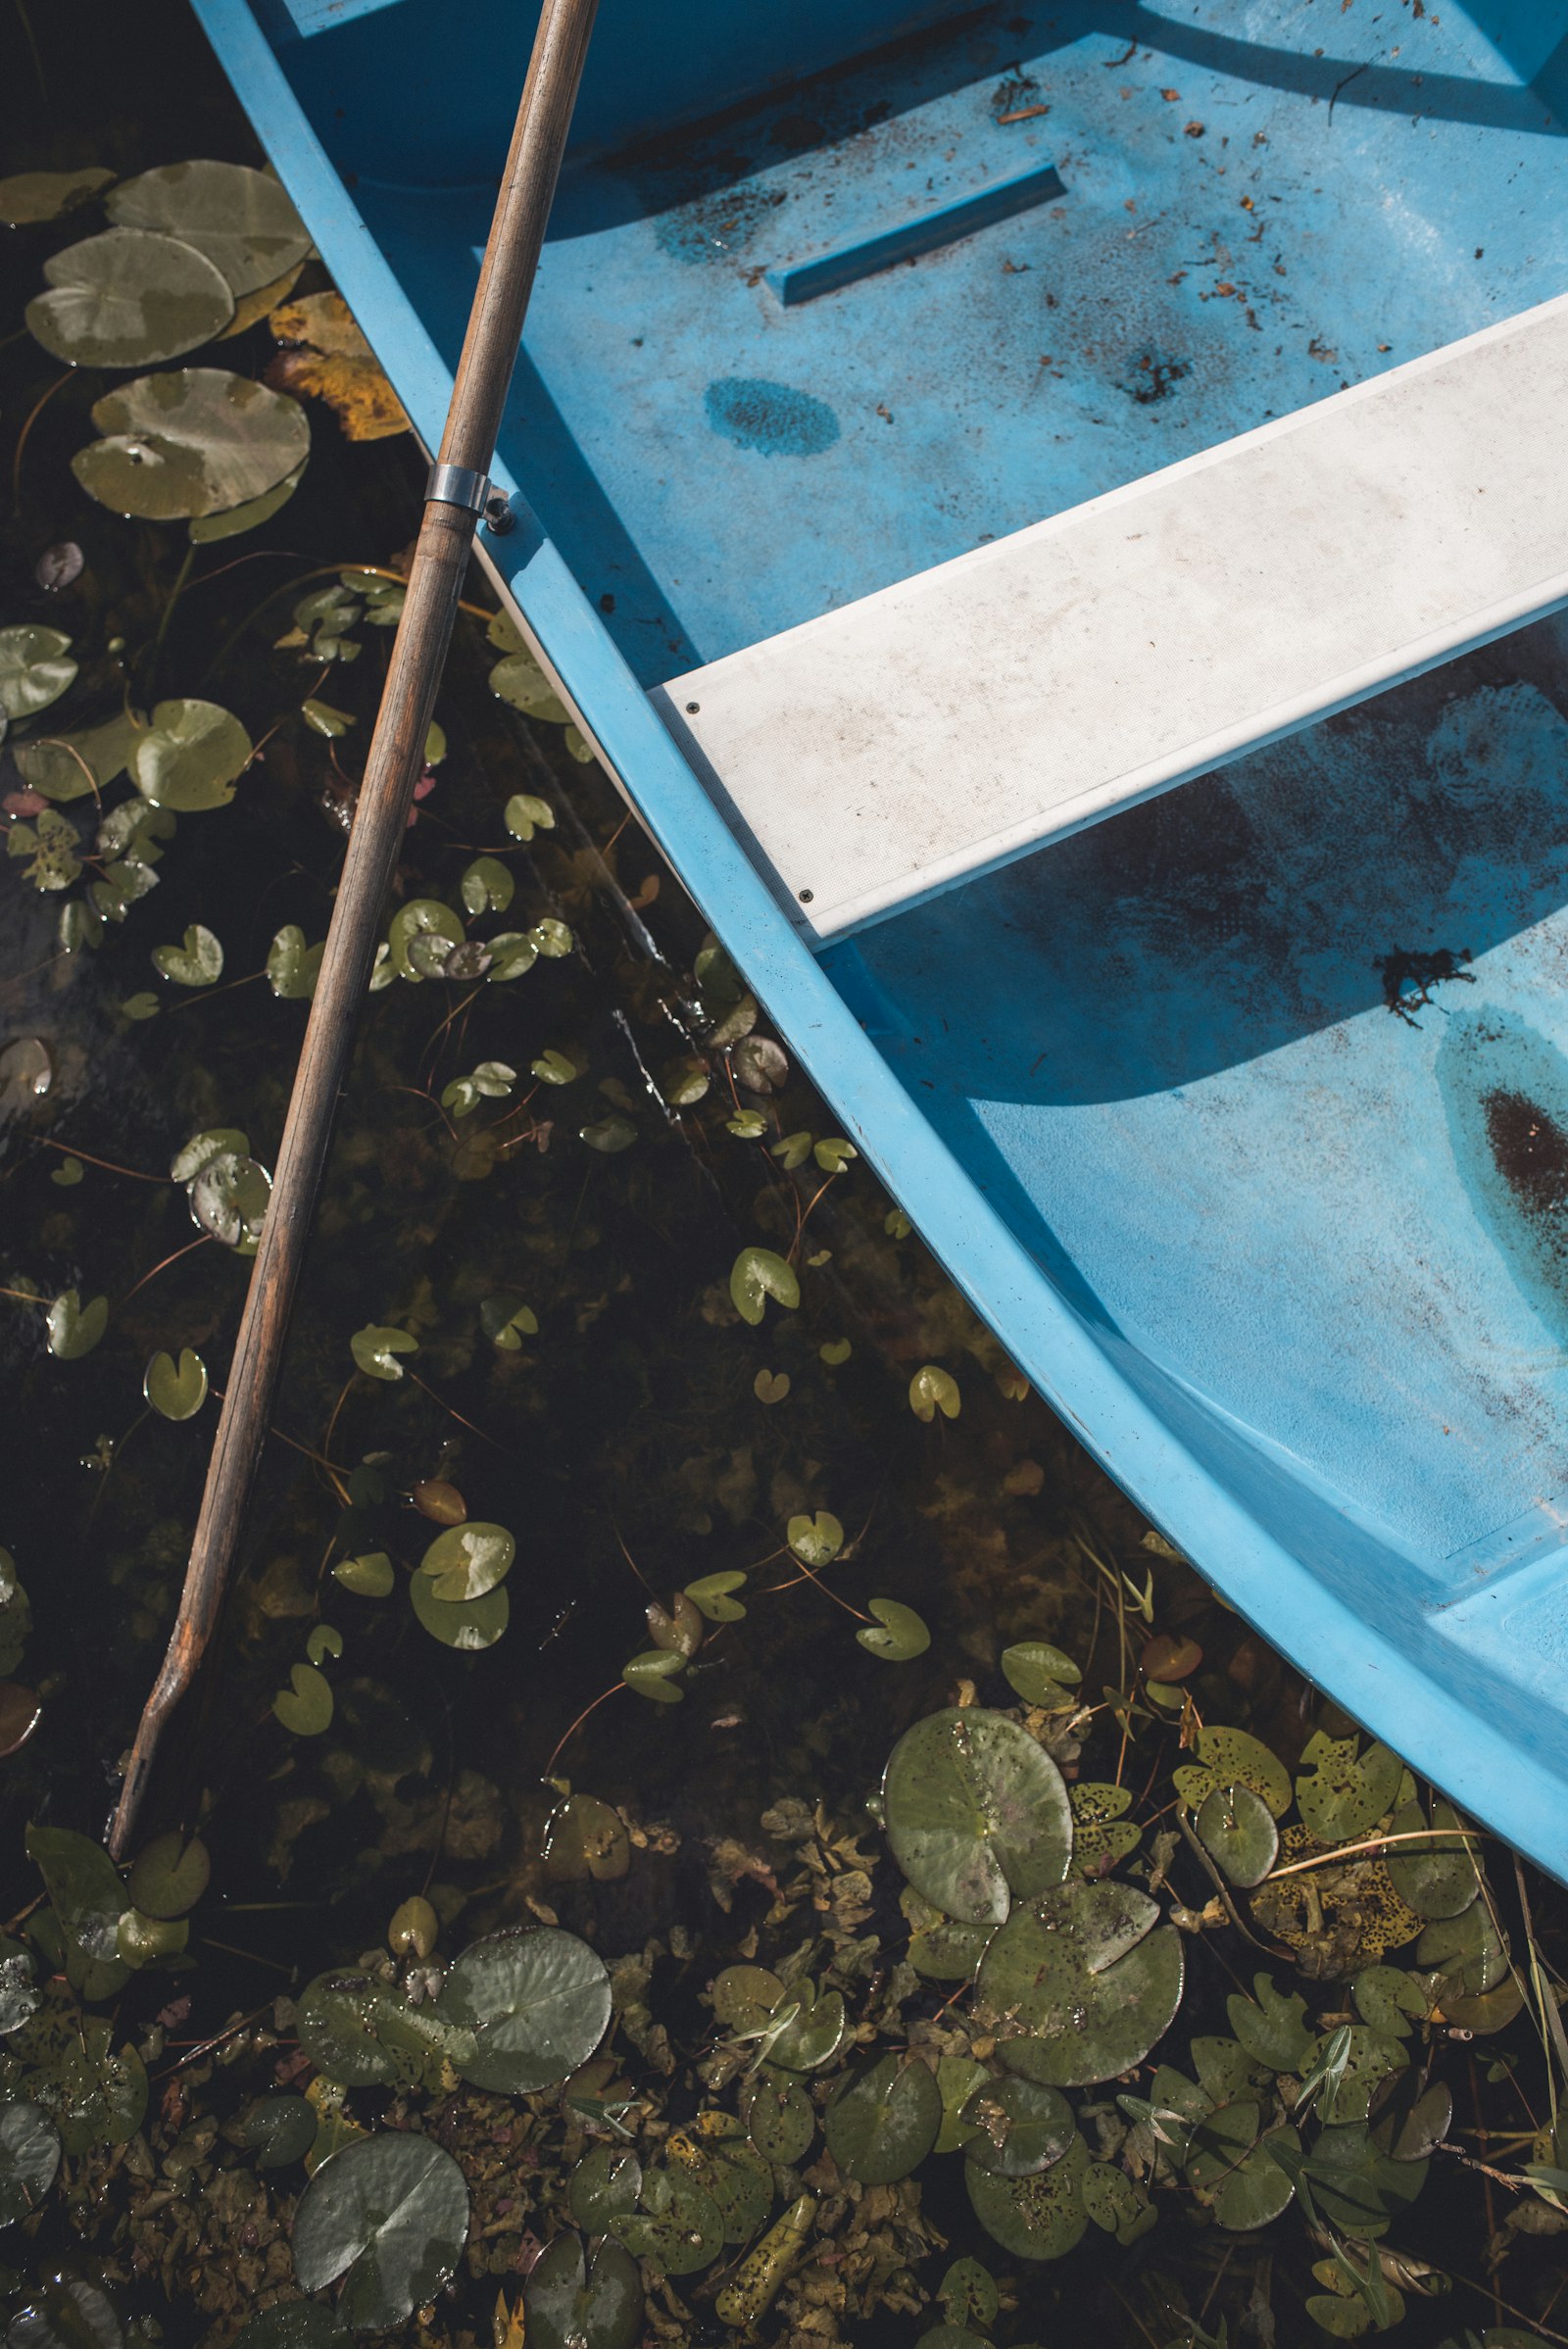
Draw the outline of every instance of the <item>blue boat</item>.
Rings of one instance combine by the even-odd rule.
[[[494,472],[518,519],[482,554],[583,728],[852,1136],[1020,1367],[1156,1525],[1287,1656],[1462,1805],[1560,1877],[1568,1877],[1568,44],[1566,0],[1009,0],[976,11],[942,0],[604,0]],[[437,440],[533,24],[511,0],[196,0],[238,94],[426,443]]]

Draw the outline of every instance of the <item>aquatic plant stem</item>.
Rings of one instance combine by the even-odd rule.
[[[166,1726],[194,1680],[217,1632],[269,1423],[286,1336],[359,1013],[366,999],[383,906],[404,844],[434,703],[471,548],[475,514],[453,498],[454,480],[446,496],[426,501],[307,1029],[220,1415],[172,1637],[136,1730],[108,1840],[117,1859],[130,1846]],[[598,0],[544,0],[438,456],[438,466],[481,478],[489,473]]]

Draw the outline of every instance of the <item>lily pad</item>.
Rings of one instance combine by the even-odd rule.
[[[1473,1854],[1475,1845],[1455,1837],[1433,1835],[1429,1842],[1393,1845],[1384,1862],[1396,1889],[1409,1909],[1426,1922],[1459,1915],[1479,1896],[1479,1879]],[[1413,1799],[1395,1812],[1390,1832],[1404,1835],[1455,1828],[1462,1824],[1452,1806],[1441,1799],[1434,1801],[1430,1821],[1420,1801]]]
[[[743,1588],[747,1580],[746,1571],[730,1570],[704,1577],[685,1587],[684,1593],[709,1621],[721,1623],[743,1620],[747,1612],[746,1606],[732,1594]]]
[[[1494,1990],[1508,1975],[1508,1951],[1494,1923],[1487,1903],[1479,1898],[1455,1917],[1428,1922],[1416,1945],[1416,1963],[1440,1971],[1445,1977],[1444,1991],[1472,1996]],[[1446,2011],[1451,1999],[1445,1994],[1443,2002]]]
[[[165,945],[153,950],[152,958],[161,975],[172,983],[193,989],[212,985],[220,977],[224,964],[223,949],[217,936],[202,923],[188,924],[180,946]]]
[[[507,866],[493,856],[481,856],[466,867],[460,881],[460,894],[469,914],[478,915],[488,911],[504,912],[512,903],[515,892],[514,878]]]
[[[1429,2164],[1424,2160],[1398,2162],[1378,2148],[1365,2123],[1323,2128],[1302,2165],[1313,2198],[1325,2220],[1343,2233],[1373,2240],[1386,2233],[1396,2217],[1417,2198],[1425,2182]]]
[[[802,2074],[822,2067],[839,2053],[850,2028],[842,1994],[835,1989],[818,1993],[809,1978],[797,1978],[788,1984],[769,2020],[770,2027],[765,2042],[768,2062],[778,2070]]]
[[[1199,2201],[1212,2208],[1218,2225],[1233,2231],[1249,2231],[1271,2224],[1286,2209],[1295,2194],[1294,2174],[1301,2144],[1298,2132],[1289,2126],[1259,2134],[1260,2112],[1256,2104],[1239,2103],[1223,2107],[1200,2122],[1194,2130],[1185,2178]],[[1288,2168],[1273,2157],[1281,2150],[1288,2156]]]
[[[78,1359],[93,1349],[104,1335],[108,1319],[108,1299],[102,1296],[91,1298],[83,1308],[76,1290],[71,1289],[58,1296],[49,1306],[46,1324],[49,1351],[60,1360]]]
[[[636,2265],[626,2250],[612,2238],[602,2243],[589,2263],[580,2237],[567,2233],[555,2236],[531,2268],[523,2292],[528,2349],[634,2349],[643,2332],[643,2289]]]
[[[445,1602],[471,1601],[498,1588],[513,1565],[516,1549],[513,1536],[502,1526],[480,1522],[449,1526],[427,1548],[416,1572],[430,1581],[432,1597]]]
[[[5,2335],[7,2349],[122,2349],[125,2336],[113,2302],[98,2286],[79,2276],[57,2274],[33,2289],[30,2297],[12,2319]]]
[[[1264,1800],[1250,1787],[1241,1784],[1213,1787],[1200,1805],[1194,1825],[1199,1838],[1232,1884],[1247,1888],[1257,1885],[1269,1873],[1279,1853],[1279,1835],[1274,1817]]]
[[[643,2209],[616,2219],[613,2232],[629,2253],[648,2262],[663,2276],[688,2276],[711,2265],[725,2246],[722,2217],[699,2181],[677,2171],[655,2169],[645,2173],[642,2191]]]
[[[309,1983],[297,2003],[296,2026],[301,2047],[324,2078],[346,2086],[411,2084],[428,2077],[439,2077],[444,2064],[466,2051],[466,2039],[429,2006],[411,2007],[394,1984],[351,1972],[320,1975]]]
[[[699,2184],[718,2212],[726,2244],[737,2247],[750,2242],[766,2221],[773,2199],[772,2169],[748,2136],[745,2123],[727,2112],[704,2111],[665,2140],[665,2159],[672,2172],[680,2171]]]
[[[491,693],[529,716],[560,724],[570,723],[571,712],[560,699],[554,686],[531,652],[524,649],[508,654],[490,671],[489,686]]]
[[[1107,1783],[1077,1781],[1069,1789],[1073,1823],[1073,1873],[1092,1878],[1102,1876],[1138,1847],[1142,1830],[1122,1815],[1133,1805],[1133,1788]]]
[[[909,1661],[925,1652],[931,1644],[930,1631],[924,1621],[914,1610],[900,1602],[886,1598],[872,1598],[867,1602],[871,1614],[878,1620],[875,1627],[868,1626],[856,1633],[857,1641],[869,1652],[889,1661],[899,1662]]]
[[[1148,1895],[1127,1884],[1073,1881],[1016,1909],[992,1941],[980,1968],[979,1994],[989,2005],[1018,2023],[1033,2038],[1031,2077],[1058,2086],[1106,2080],[1142,2062],[1172,2022],[1180,2003],[1185,1971],[1180,1937]]]
[[[218,542],[259,527],[280,511],[299,486],[305,467],[303,461],[280,481],[262,495],[214,514],[190,517],[188,535],[192,545],[201,546]]]
[[[1384,1965],[1375,1965],[1362,1970],[1351,1983],[1352,2000],[1363,2022],[1388,2038],[1404,2039],[1411,2035],[1414,2021],[1426,2018],[1431,2004],[1424,1984],[1407,1971]]]
[[[474,2053],[460,2064],[465,2078],[473,2085],[507,2095],[526,2094],[558,2084],[595,2053],[611,2017],[610,1978],[597,1954],[576,1935],[552,1927],[503,1932],[469,1945],[449,1972],[437,2007],[444,2019],[473,2033]]]
[[[765,2069],[754,2082],[743,2108],[752,2141],[766,2160],[777,2165],[794,2166],[804,2158],[815,2134],[816,2115],[810,2100],[799,2081]]]
[[[291,1667],[291,1688],[277,1691],[272,1702],[272,1712],[283,1727],[294,1735],[304,1737],[322,1734],[330,1725],[334,1708],[332,1689],[323,1673],[313,1664],[297,1662]]]
[[[785,1309],[795,1309],[800,1303],[800,1284],[793,1267],[774,1251],[759,1247],[747,1247],[736,1258],[730,1274],[730,1296],[743,1320],[754,1327],[762,1323],[766,1298],[771,1297]]]
[[[260,2170],[283,2167],[302,2161],[313,2145],[318,2126],[318,2115],[308,2099],[298,2094],[270,2094],[259,2097],[242,2115],[236,2128],[243,2148],[251,2154]]]
[[[35,714],[59,700],[77,675],[77,663],[67,657],[73,639],[60,631],[40,624],[23,623],[0,628],[0,710],[8,719],[20,720]]]
[[[234,299],[220,269],[191,246],[163,234],[129,227],[114,227],[49,257],[42,269],[49,289],[26,305],[26,323],[35,340],[66,366],[125,368],[156,365],[185,353],[219,334],[234,316]]]
[[[209,1391],[208,1373],[200,1356],[188,1346],[181,1348],[177,1363],[171,1354],[163,1350],[152,1357],[144,1378],[143,1392],[147,1402],[165,1418],[176,1422],[192,1418],[204,1404]]]
[[[1091,2164],[1088,2147],[1081,2135],[1075,2134],[1067,2152],[1048,2169],[1022,2178],[1008,2178],[964,2161],[965,2181],[974,2212],[987,2231],[1015,2257],[1032,2260],[1059,2259],[1076,2246],[1089,2225],[1082,2189]]]
[[[600,2145],[593,2147],[572,2172],[568,2191],[569,2207],[573,2220],[591,2235],[608,2232],[616,2218],[635,2211],[641,2191],[642,2166],[636,2153],[630,2147]]]
[[[1072,1822],[1066,1791],[1057,1767],[1023,1730],[1001,1714],[968,1706],[944,1710],[919,1721],[897,1744],[887,1766],[882,1792],[888,1835],[897,1861],[917,1891],[949,1916],[968,1925],[998,1924],[1006,1918],[1013,1898],[1026,1898],[1061,1881],[1068,1867]]]
[[[219,1128],[199,1131],[176,1152],[171,1163],[171,1180],[187,1185],[210,1163],[221,1153],[229,1151],[244,1157],[250,1153],[249,1136],[241,1130]]]
[[[252,1254],[268,1209],[270,1194],[270,1177],[256,1159],[225,1151],[208,1161],[189,1187],[189,1203],[193,1221],[223,1245]]]
[[[25,2099],[0,2105],[0,2226],[10,2226],[29,2216],[41,2203],[53,2183],[62,2152],[59,2134],[41,2106]]]
[[[392,918],[388,934],[391,967],[397,976],[416,983],[428,974],[416,965],[410,954],[416,941],[424,939],[440,942],[445,950],[462,944],[466,936],[463,921],[453,909],[434,899],[416,899],[402,905]]]
[[[29,171],[0,179],[0,224],[14,227],[52,221],[85,202],[114,179],[115,173],[106,168],[88,166],[74,170]]]
[[[468,2190],[455,2159],[427,2135],[389,2130],[351,2143],[321,2166],[301,2199],[293,2220],[292,2244],[297,2278],[305,2291],[317,2291],[344,2278],[338,2306],[343,2321],[356,2329],[381,2330],[405,2322],[416,2307],[432,2299],[456,2269],[468,2233]]]
[[[28,788],[53,803],[64,804],[100,793],[127,767],[141,730],[123,713],[93,727],[75,729],[20,746],[15,753],[17,765]],[[0,655],[0,701],[4,694],[3,655]],[[107,845],[100,837],[100,853]],[[0,645],[7,632],[0,632]]]
[[[324,950],[324,942],[308,947],[303,930],[297,925],[287,924],[275,934],[267,957],[266,971],[273,996],[281,1000],[309,1000],[314,994]]]
[[[551,1814],[544,1833],[543,1855],[547,1875],[556,1882],[584,1881],[612,1882],[627,1875],[632,1850],[626,1826],[617,1812],[592,1795],[578,1791],[566,1797]]]
[[[1033,1640],[1015,1643],[1004,1651],[1000,1660],[1004,1678],[1025,1703],[1047,1709],[1055,1709],[1077,1702],[1071,1691],[1081,1680],[1080,1669],[1063,1652],[1048,1642]]]
[[[508,800],[503,810],[503,821],[513,837],[522,842],[530,841],[536,829],[554,829],[556,824],[555,812],[549,802],[535,795],[515,794]]]
[[[155,806],[182,812],[203,811],[228,805],[234,799],[234,785],[254,757],[250,737],[239,721],[220,706],[202,700],[183,699],[162,702],[154,710],[151,727],[138,736],[130,759],[131,772],[141,795]]]
[[[436,1596],[428,1578],[416,1572],[409,1581],[410,1597],[414,1612],[425,1630],[446,1645],[463,1652],[482,1652],[497,1643],[510,1624],[510,1597],[505,1588],[497,1588],[470,1601],[448,1601]]]
[[[26,2067],[29,2097],[41,2104],[58,2130],[65,2152],[74,2158],[98,2146],[124,2143],[136,2134],[146,2114],[148,2083],[144,2065],[133,2047],[113,2050],[111,2024],[98,2018],[81,2018],[75,2000],[46,2006],[11,2039],[10,2049]],[[123,1969],[118,1970],[119,1982],[127,1979]]]
[[[889,2053],[853,2077],[837,2090],[825,2113],[824,2129],[828,2150],[844,2174],[867,2185],[891,2184],[910,2175],[935,2145],[943,2116],[943,2100],[933,2071],[920,2059]]]
[[[79,483],[95,500],[117,514],[157,521],[197,518],[234,512],[272,494],[302,467],[309,451],[309,428],[299,404],[248,378],[218,368],[191,368],[136,378],[97,401],[91,415],[101,437],[78,452],[71,464]]]
[[[199,160],[150,170],[116,186],[105,203],[108,218],[121,226],[164,232],[197,249],[220,271],[235,299],[273,285],[310,253],[311,236],[280,182],[261,171],[232,163]]]
[[[130,1870],[128,1895],[136,1907],[155,1919],[180,1918],[199,1900],[210,1880],[211,1860],[205,1844],[197,1837],[186,1838],[176,1832],[166,1833],[149,1841]]]
[[[1237,1785],[1248,1787],[1265,1803],[1275,1821],[1290,1807],[1293,1789],[1288,1772],[1269,1748],[1244,1731],[1226,1727],[1203,1727],[1197,1740],[1198,1763],[1175,1769],[1171,1779],[1179,1794],[1196,1812],[1214,1789]]]
[[[816,1571],[831,1563],[844,1545],[844,1529],[840,1520],[829,1511],[819,1510],[812,1515],[800,1514],[789,1518],[786,1528],[786,1541],[791,1551],[805,1564]]]
[[[672,1704],[683,1700],[684,1691],[678,1684],[678,1676],[688,1659],[681,1650],[656,1647],[633,1656],[622,1668],[622,1681],[637,1693],[659,1703]]]
[[[1388,1746],[1375,1742],[1360,1754],[1356,1735],[1337,1740],[1320,1731],[1308,1741],[1301,1755],[1303,1774],[1295,1782],[1298,1805],[1302,1822],[1321,1844],[1333,1845],[1363,1838],[1380,1819],[1394,1808],[1404,1772],[1402,1761]]]
[[[405,1375],[397,1357],[418,1351],[418,1341],[409,1333],[399,1328],[380,1325],[368,1325],[354,1334],[350,1342],[350,1349],[357,1368],[366,1375],[387,1382],[399,1380]]]
[[[341,1585],[357,1594],[374,1598],[386,1597],[395,1587],[395,1571],[388,1555],[383,1552],[372,1552],[339,1561],[332,1569],[333,1576]]]
[[[929,1424],[939,1411],[947,1420],[955,1420],[959,1414],[962,1402],[956,1380],[937,1365],[927,1364],[914,1374],[908,1390],[910,1408],[918,1419]]]
[[[965,2160],[1004,2177],[1023,2178],[1047,2169],[1070,2149],[1077,2129],[1072,2108],[1057,2088],[1016,2077],[988,2083],[976,2091],[963,2108],[963,2119],[976,2128],[964,2146]]]

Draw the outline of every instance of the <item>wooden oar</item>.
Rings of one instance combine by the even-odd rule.
[[[477,516],[486,507],[487,480],[598,0],[545,0],[425,509],[318,976],[204,1491],[177,1617],[168,1652],[139,1723],[108,1840],[117,1859],[126,1854],[165,1724],[188,1688],[217,1627],[270,1417],[286,1333],[360,1007],[366,996],[383,905],[395,872]]]

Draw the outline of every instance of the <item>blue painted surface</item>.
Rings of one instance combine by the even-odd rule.
[[[904,261],[917,259],[938,251],[1002,220],[1010,220],[1067,192],[1054,165],[1036,163],[981,185],[918,205],[891,224],[874,221],[862,234],[766,273],[766,282],[786,308],[836,291]],[[998,118],[997,129],[1011,128],[1010,122]],[[1032,119],[1034,108],[1020,110],[1020,119]],[[934,194],[934,180],[927,178],[924,192]]]
[[[1034,79],[1068,197],[1029,228],[1073,235],[1071,270],[1004,269],[1018,222],[784,316],[760,281],[774,228],[808,188],[777,194],[740,118],[685,141],[694,163],[583,164],[564,193],[497,468],[539,517],[496,547],[522,610],[650,825],[841,1118],[1026,1372],[1116,1476],[1240,1609],[1347,1705],[1482,1818],[1568,1876],[1568,625],[1556,618],[885,925],[812,962],[653,716],[638,682],[831,603],[1456,335],[1563,287],[1568,149],[1542,99],[1561,96],[1568,4],[1444,6],[1441,23],[1270,1],[1192,10],[1060,6],[1011,79]],[[243,0],[198,0],[238,89],[426,438],[438,434],[477,225],[474,198],[345,187],[287,76],[330,40],[270,44]],[[874,68],[891,112],[867,123],[856,73],[793,96],[818,231],[829,193],[870,218],[897,192],[898,128],[927,157],[926,113],[993,100],[1023,37],[988,17]],[[831,407],[841,437],[807,459],[713,432],[704,395],[725,376],[790,387]],[[589,600],[624,586],[632,618],[616,643]],[[855,408],[874,352],[893,422]],[[417,68],[472,77],[450,29]],[[419,0],[357,21],[390,47]],[[1053,358],[1038,386],[1007,372],[1035,345]],[[1004,305],[1032,281],[1028,333]]]

